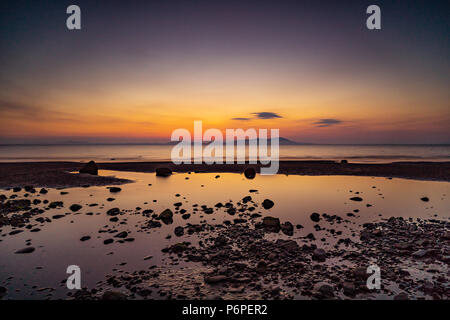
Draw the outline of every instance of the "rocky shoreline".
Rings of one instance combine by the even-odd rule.
[[[67,292],[67,298],[84,300],[111,299],[352,299],[428,299],[447,300],[450,296],[450,274],[448,267],[450,260],[450,221],[436,218],[420,219],[380,216],[374,221],[360,222],[360,216],[350,212],[343,215],[311,212],[309,218],[312,228],[282,220],[270,214],[270,209],[277,205],[271,199],[255,200],[258,190],[250,189],[247,195],[237,201],[228,200],[211,205],[195,203],[188,207],[189,200],[176,193],[174,206],[157,212],[148,208],[104,208],[103,200],[97,199],[100,203],[81,204],[75,203],[68,205],[62,201],[50,201],[44,197],[51,191],[64,195],[68,192],[30,186],[17,186],[8,191],[8,196],[0,193],[0,240],[24,232],[44,232],[50,222],[83,213],[87,216],[98,215],[108,222],[99,227],[97,237],[105,248],[112,244],[134,243],[136,235],[157,233],[164,225],[165,230],[173,230],[165,239],[176,239],[176,243],[158,248],[165,262],[142,269],[127,270],[115,269],[93,287]],[[366,269],[372,265],[379,266],[381,273],[381,289],[368,289],[366,282],[369,276]],[[16,250],[13,255],[27,255],[40,250],[28,239],[24,247]],[[121,193],[121,187],[111,186],[105,192],[106,203],[114,201],[115,194]],[[351,191],[349,201],[357,203],[363,201],[360,193]],[[127,227],[130,216],[139,217],[138,223]],[[226,214],[223,222],[214,222],[215,214]],[[90,243],[91,236],[83,235],[78,241]],[[7,288],[0,286],[0,297],[7,294]],[[59,207],[66,212],[48,214]],[[200,222],[190,223],[193,216],[201,218]],[[426,203],[431,202],[427,196],[417,200]],[[156,173],[170,175],[170,169]],[[144,256],[143,260],[152,260],[152,256]]]
[[[443,181],[450,181],[450,162],[401,162],[381,164],[361,164],[344,162],[324,161],[280,161],[279,174],[294,175],[335,175],[368,176]],[[60,188],[77,187],[89,185],[107,185],[127,183],[131,181],[114,177],[108,177],[85,174],[75,174],[87,164],[75,162],[25,162],[23,163],[0,163],[0,189],[29,186]],[[168,168],[174,172],[199,172],[218,173],[222,172],[241,173],[248,167],[255,168],[259,173],[259,166],[244,164],[222,165],[175,165],[170,162],[111,162],[109,163],[97,163],[98,170],[108,170],[138,172],[155,172],[157,168]]]

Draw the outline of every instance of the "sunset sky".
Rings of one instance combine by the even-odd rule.
[[[168,141],[173,130],[179,128],[193,129],[193,120],[203,120],[203,128],[280,128],[280,136],[301,142],[324,143],[450,143],[450,81],[449,6],[446,2],[428,1],[180,1],[7,1],[0,3],[0,143],[30,143],[76,141],[99,142],[139,142]],[[382,14],[382,30],[370,31],[365,27],[366,9],[369,4],[379,4]],[[80,5],[82,31],[69,31],[66,27],[66,7],[71,4]]]

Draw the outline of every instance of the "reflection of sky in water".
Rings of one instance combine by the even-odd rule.
[[[450,218],[449,183],[365,177],[337,176],[258,176],[253,180],[246,180],[243,175],[222,173],[217,180],[214,173],[186,174],[175,174],[168,178],[158,178],[154,174],[125,172],[101,171],[100,175],[112,175],[137,181],[121,186],[122,192],[112,194],[104,187],[76,188],[64,189],[70,194],[60,196],[60,190],[52,189],[45,195],[34,194],[30,199],[36,198],[64,201],[64,208],[46,211],[42,216],[51,216],[68,212],[70,204],[77,203],[84,205],[79,214],[73,214],[43,225],[40,232],[30,233],[28,229],[17,235],[0,237],[0,285],[9,287],[9,297],[44,297],[48,292],[42,292],[29,296],[31,286],[58,288],[53,297],[65,297],[66,291],[65,286],[59,287],[60,281],[66,278],[65,268],[71,264],[80,265],[82,272],[82,284],[91,288],[115,268],[129,271],[144,269],[155,264],[159,265],[164,263],[161,249],[182,239],[195,243],[195,235],[179,238],[173,235],[174,226],[200,222],[203,218],[212,223],[220,223],[225,219],[231,220],[237,216],[229,216],[222,209],[211,215],[202,214],[199,210],[188,220],[182,220],[179,214],[175,215],[173,224],[154,229],[148,234],[135,227],[148,219],[132,213],[136,207],[155,210],[156,214],[167,208],[174,208],[173,203],[182,202],[188,213],[193,213],[192,204],[213,206],[218,202],[225,203],[231,199],[235,204],[245,196],[250,195],[258,204],[268,197],[276,203],[270,211],[259,207],[254,211],[279,217],[282,222],[289,221],[295,225],[300,223],[306,228],[295,231],[293,238],[301,244],[304,236],[310,232],[314,232],[319,246],[328,246],[332,241],[322,243],[319,239],[329,233],[313,231],[313,222],[308,218],[312,212],[335,214],[345,218],[347,213],[359,208],[359,218],[348,218],[352,222],[331,226],[322,219],[320,226],[337,230],[356,229],[362,222],[380,219],[379,213],[386,217],[395,216],[433,218],[435,213],[440,218]],[[130,237],[135,237],[135,242],[104,245],[102,240],[114,236],[106,233],[97,233],[101,229],[107,229],[113,226],[120,231],[131,231]],[[111,207],[117,207],[130,212],[120,216],[119,222],[113,224],[105,213]],[[32,244],[37,250],[31,254],[17,255],[13,251],[25,247],[26,239],[32,239]],[[349,200],[357,191],[364,201],[356,202]],[[92,236],[90,240],[81,243],[80,238],[86,235]],[[2,234],[10,233],[11,227],[2,227]],[[419,199],[424,196],[430,197],[430,202],[423,202]],[[151,260],[143,261],[144,256],[153,255]],[[259,193],[249,193],[249,189],[257,189]],[[116,198],[112,203],[105,200],[109,197]],[[99,203],[98,207],[87,207],[93,203]],[[170,233],[173,239],[164,239]],[[127,262],[126,266],[117,266],[123,262]],[[8,196],[12,191],[4,191]],[[128,224],[118,224],[124,220]],[[276,237],[288,237],[280,234]],[[94,212],[88,217],[87,212]],[[7,280],[11,275],[15,278]],[[33,224],[40,225],[33,220]],[[20,288],[20,292],[13,291]]]

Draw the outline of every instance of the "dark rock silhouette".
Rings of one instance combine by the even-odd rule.
[[[248,179],[254,179],[256,175],[256,170],[253,168],[249,167],[244,170],[244,176]]]
[[[160,168],[156,168],[156,176],[167,177],[171,175],[172,175],[172,170],[168,168],[164,167]]]
[[[98,168],[95,162],[93,161],[89,161],[88,163],[83,166],[83,168],[81,168],[79,172],[81,173],[85,173],[93,175],[98,175]]]

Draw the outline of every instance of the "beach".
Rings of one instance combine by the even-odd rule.
[[[329,161],[281,161],[279,175],[248,178],[243,173],[246,168],[258,168],[253,165],[176,165],[166,162],[97,163],[98,175],[77,173],[87,162],[41,162],[0,164],[0,271],[0,290],[4,299],[75,299],[79,300],[116,299],[428,299],[448,299],[450,234],[449,163],[423,162],[418,163],[358,164]],[[66,267],[78,264],[82,273],[82,290],[69,290],[66,286]],[[374,265],[381,269],[381,289],[368,290],[366,283],[368,267]],[[170,168],[173,173],[157,177],[155,169]]]

